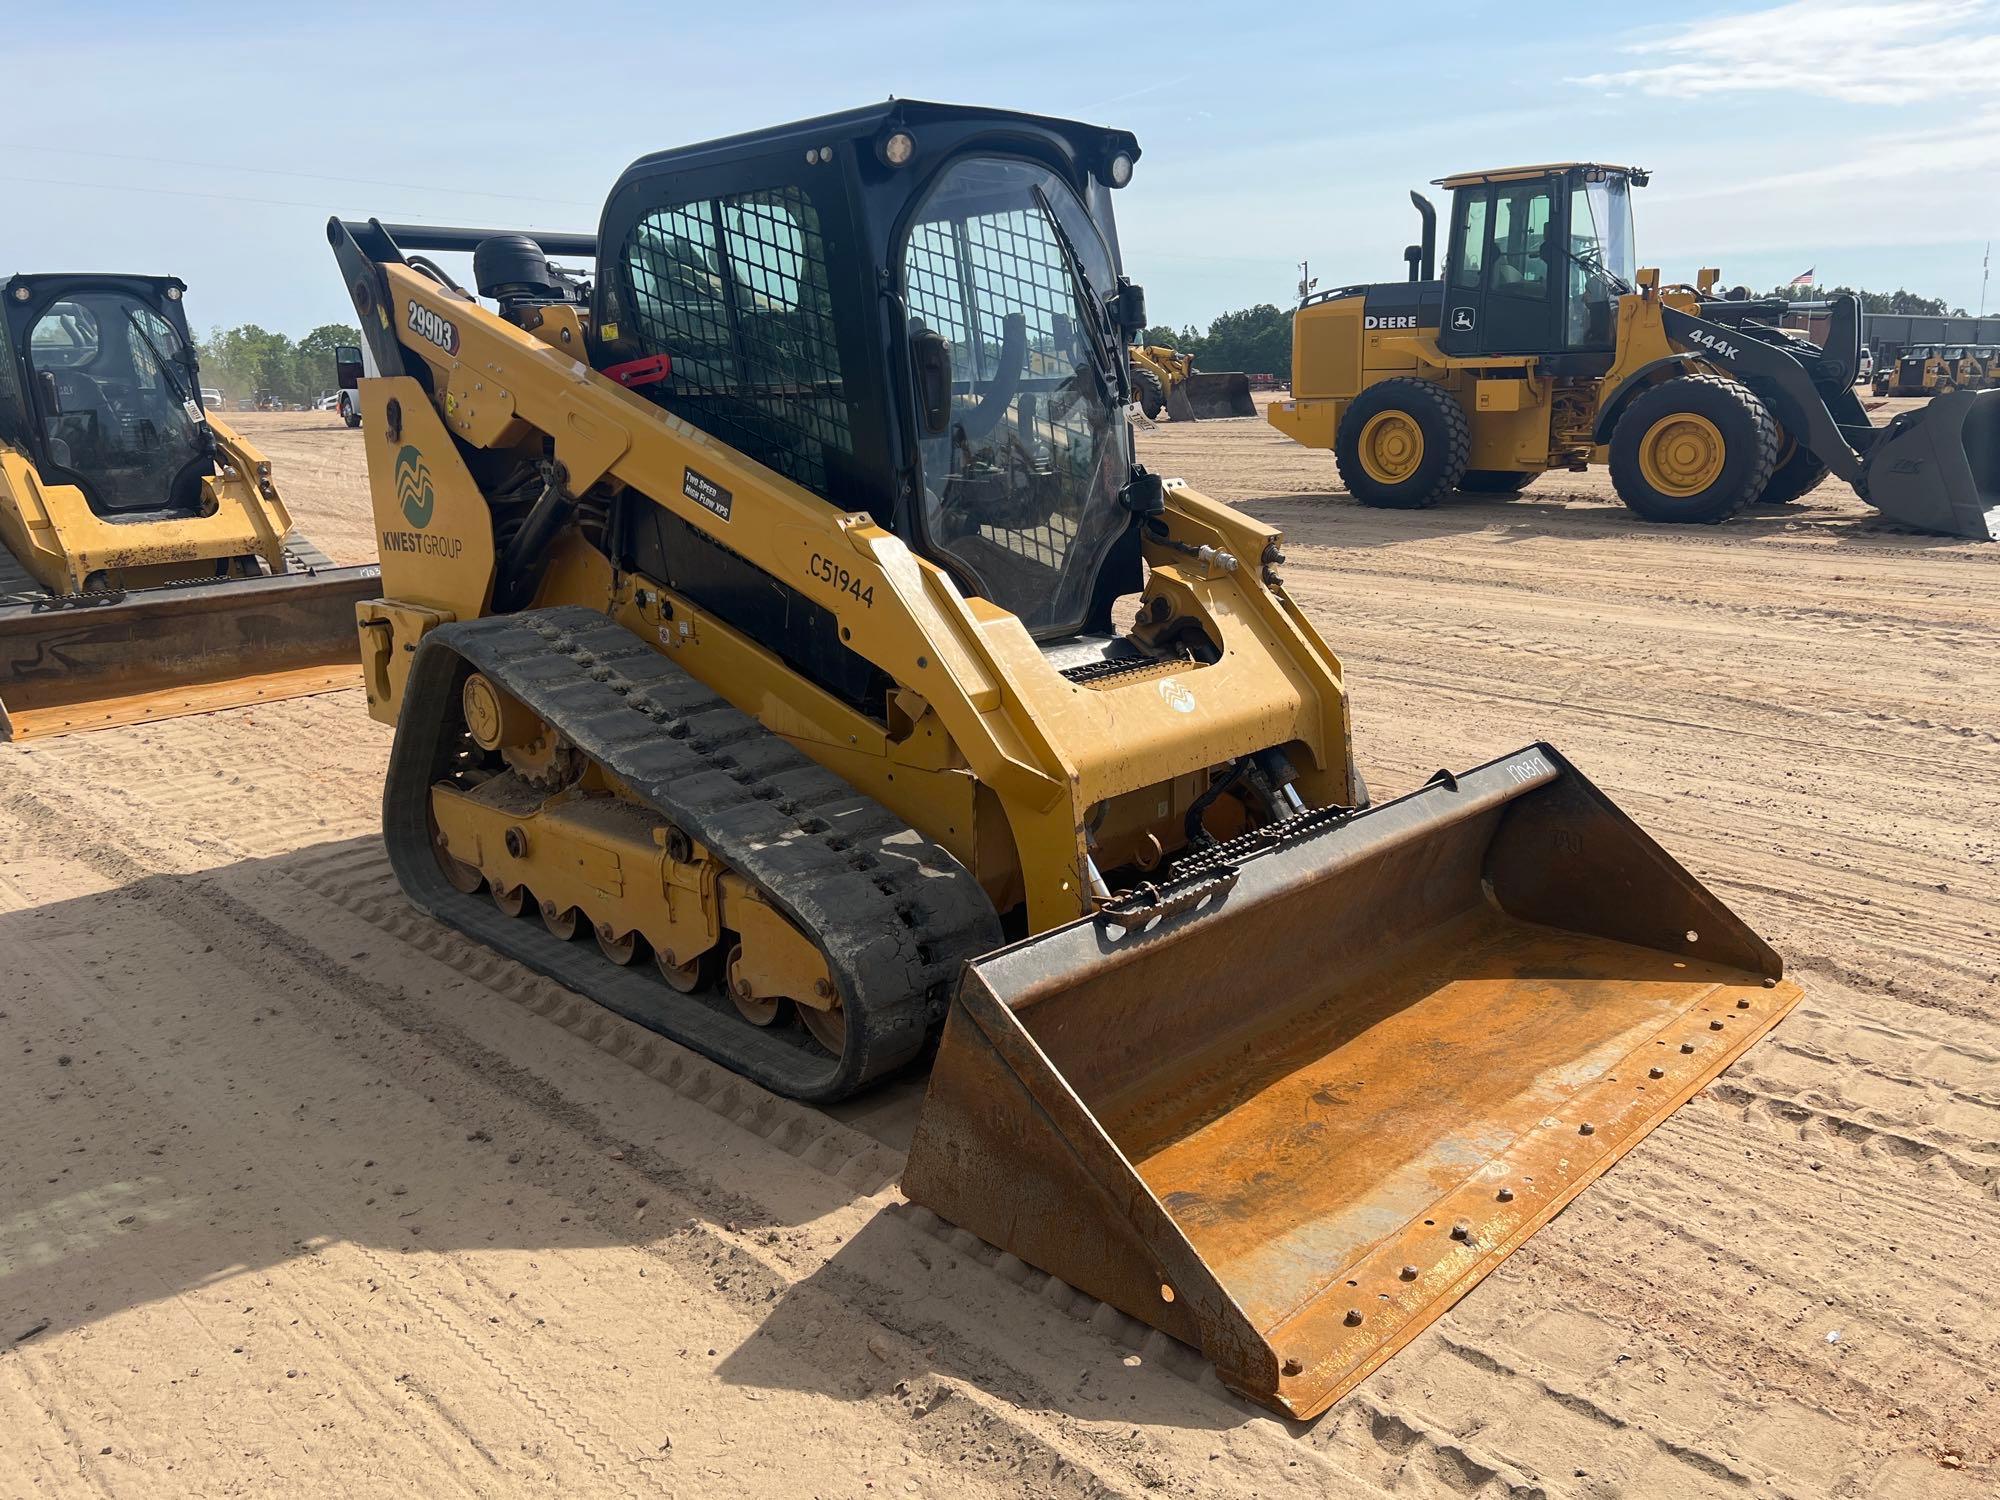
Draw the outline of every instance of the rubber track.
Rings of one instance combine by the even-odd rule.
[[[964,962],[1000,944],[999,921],[979,884],[947,852],[673,665],[631,633],[588,608],[568,606],[445,625],[425,636],[413,662],[385,783],[384,836],[392,867],[410,900],[427,913],[642,1025],[661,1032],[776,1092],[813,1103],[843,1098],[915,1058],[937,1032]],[[589,946],[559,941],[538,922],[504,916],[485,894],[466,896],[447,883],[434,858],[428,813],[432,785],[454,775],[464,746],[458,692],[468,667],[478,669],[556,727],[663,818],[707,847],[819,943],[847,1010],[847,1046],[836,1061],[794,1027],[753,1028],[719,990],[685,997],[667,988],[650,970],[615,967]]]
[[[285,538],[284,549],[289,558],[299,566],[314,571],[330,569],[336,566],[333,560],[299,531],[293,530]]]

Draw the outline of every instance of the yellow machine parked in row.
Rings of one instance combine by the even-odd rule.
[[[1239,372],[1197,372],[1193,356],[1168,346],[1136,343],[1127,346],[1134,398],[1147,418],[1157,420],[1163,414],[1177,421],[1256,415],[1247,374]]]
[[[1831,470],[1891,519],[1921,529],[1985,539],[2000,537],[2000,400],[1965,391],[1875,428],[1851,390],[1860,361],[1859,306],[1852,294],[1813,304],[1712,295],[1720,273],[1705,269],[1693,286],[1661,286],[1657,271],[1636,269],[1630,195],[1648,176],[1628,166],[1562,162],[1441,178],[1453,201],[1442,275],[1436,270],[1436,210],[1417,193],[1423,240],[1408,249],[1406,282],[1347,287],[1308,298],[1294,314],[1292,399],[1269,407],[1268,420],[1300,443],[1333,450],[1344,486],[1364,505],[1420,509],[1458,490],[1511,495],[1548,470],[1608,465],[1616,494],[1634,511],[1655,522],[1719,522],[1754,503],[1784,503],[1807,493]],[[1829,313],[1824,346],[1779,325],[1783,314],[1809,307]]]
[[[1342,667],[1283,586],[1278,532],[1135,463],[1124,347],[1145,325],[1143,293],[1121,275],[1111,203],[1139,156],[1130,134],[1058,119],[900,100],[642,158],[612,188],[597,235],[527,235],[334,221],[328,232],[378,372],[359,386],[383,589],[358,609],[370,714],[395,728],[384,794],[385,847],[405,892],[435,918],[784,1095],[832,1102],[936,1056],[902,1185],[914,1201],[1208,1354],[1231,1386],[1291,1416],[1314,1415],[1392,1354],[1778,1019],[1797,997],[1768,946],[1543,743],[1372,805],[1354,756]],[[472,251],[471,287],[423,254]]]
[[[16,275],[3,286],[5,344],[0,349],[0,740],[91,728],[353,685],[358,655],[349,623],[356,601],[378,590],[374,568],[336,569],[295,531],[266,459],[204,405],[178,279],[124,275]]]

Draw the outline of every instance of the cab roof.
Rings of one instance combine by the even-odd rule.
[[[627,178],[661,170],[680,171],[707,166],[793,144],[823,144],[832,139],[874,140],[900,126],[920,133],[927,127],[969,124],[1044,133],[1063,139],[1090,167],[1120,150],[1136,162],[1140,154],[1138,142],[1129,131],[1018,111],[892,98],[874,104],[651,153],[632,163],[625,173]]]
[[[1562,174],[1573,170],[1582,169],[1626,176],[1637,186],[1644,186],[1649,174],[1645,169],[1595,162],[1571,161],[1507,167],[1482,171],[1471,171],[1433,180],[1433,184],[1447,189],[1501,182],[1524,180]]]

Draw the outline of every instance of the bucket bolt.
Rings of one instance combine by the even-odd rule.
[[[1751,1003],[1747,997],[1739,997],[1736,1002],[1736,1008],[1739,1010],[1744,1010],[1749,1008]]]
[[[1679,1049],[1682,1054],[1692,1054],[1695,1050],[1695,1045],[1691,1042],[1683,1042]]]
[[[1655,1066],[1649,1069],[1649,1078],[1657,1080],[1664,1077],[1664,1068]]]
[[[1406,1264],[1401,1267],[1399,1274],[1400,1279],[1407,1282],[1416,1280],[1420,1272],[1417,1266],[1410,1264]]]
[[[1583,1136],[1588,1136],[1594,1134],[1595,1130],[1594,1124],[1590,1122],[1582,1122],[1579,1127],[1578,1133]]]
[[[1450,1231],[1450,1237],[1455,1241],[1464,1242],[1470,1239],[1471,1227],[1468,1221],[1462,1219],[1455,1222]]]
[[[1345,1325],[1349,1327],[1356,1327],[1361,1325],[1363,1321],[1363,1314],[1357,1309],[1349,1309],[1346,1314],[1344,1320]]]
[[[1496,1200],[1503,1203],[1514,1201],[1515,1193],[1511,1187],[1503,1186],[1496,1193]]]
[[[1287,1376],[1296,1376],[1302,1373],[1304,1367],[1301,1361],[1296,1358],[1287,1358],[1282,1364],[1282,1373]]]

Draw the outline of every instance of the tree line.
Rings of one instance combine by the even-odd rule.
[[[230,408],[266,393],[282,405],[310,404],[336,387],[334,347],[360,344],[359,329],[345,324],[322,325],[295,342],[285,334],[268,331],[253,323],[229,329],[213,328],[207,337],[195,340],[203,386],[221,389]]]
[[[1903,315],[1963,317],[1972,316],[1965,308],[1949,306],[1944,299],[1925,297],[1899,288],[1892,293],[1875,292],[1841,285],[1829,286],[1814,284],[1799,286],[1786,284],[1760,295],[1794,301],[1822,300],[1846,293],[1858,296],[1863,313]]]
[[[1292,340],[1292,311],[1268,303],[1219,315],[1204,332],[1189,324],[1178,330],[1164,324],[1147,328],[1144,341],[1192,354],[1197,369],[1275,374],[1281,381],[1290,379]]]

